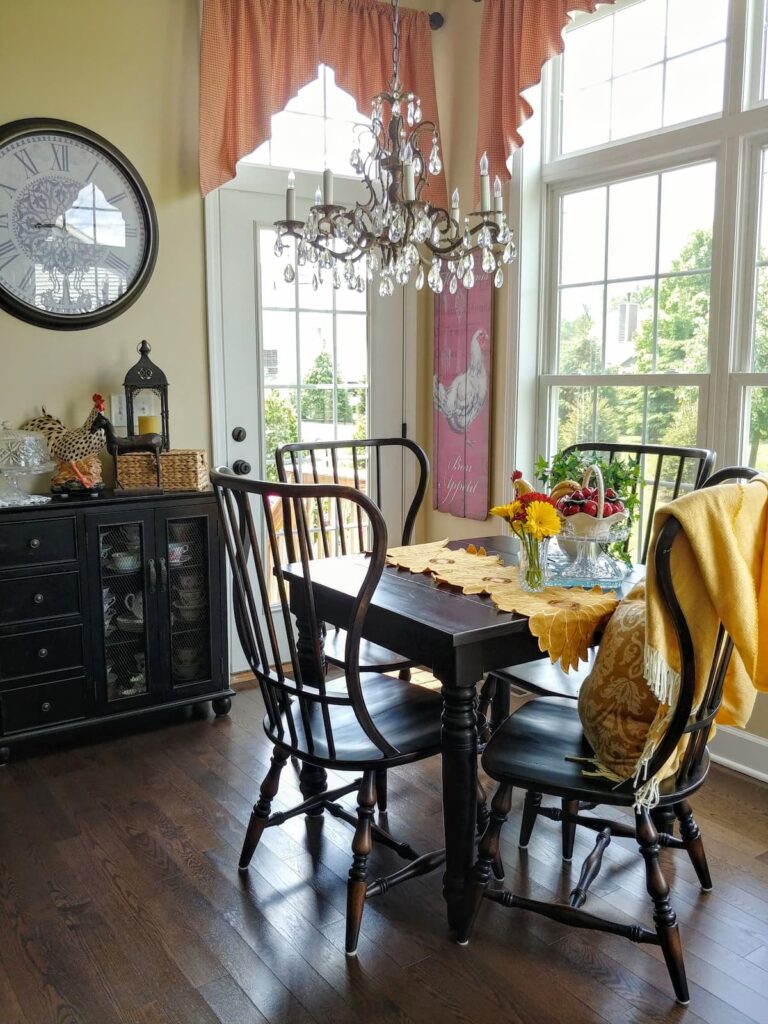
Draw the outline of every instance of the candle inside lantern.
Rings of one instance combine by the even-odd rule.
[[[480,211],[484,213],[488,212],[492,209],[491,204],[488,157],[485,151],[480,160]]]
[[[288,175],[288,186],[286,192],[286,221],[293,221],[296,219],[295,214],[295,174],[292,169]]]
[[[323,173],[323,201],[325,205],[333,205],[333,174],[330,168],[326,168]]]
[[[138,415],[138,431],[139,435],[148,434],[161,434],[161,418],[157,415]]]

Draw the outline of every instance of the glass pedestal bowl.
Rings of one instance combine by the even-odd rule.
[[[45,438],[39,433],[15,430],[7,423],[0,425],[0,507],[13,507],[48,503],[52,499],[48,496],[31,494],[23,490],[19,485],[20,478],[31,475],[53,472],[55,465],[51,462]]]
[[[573,560],[560,563],[550,574],[550,586],[612,587],[621,583],[628,571],[624,563],[613,558],[603,549],[605,545],[626,540],[631,532],[626,515],[617,514],[604,520],[596,519],[580,513],[565,520],[558,540],[563,540],[574,553]],[[572,522],[582,518],[591,518],[592,525],[587,532],[580,528],[582,524]]]

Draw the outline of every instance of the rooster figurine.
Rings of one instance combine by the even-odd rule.
[[[481,411],[488,397],[488,377],[483,354],[483,347],[487,342],[487,333],[480,328],[473,336],[470,347],[470,358],[465,372],[457,375],[447,387],[443,385],[435,374],[434,381],[434,405],[445,417],[451,429],[457,433],[465,433]]]
[[[92,430],[97,417],[103,414],[105,407],[104,399],[99,393],[92,396],[93,408],[81,427],[69,429],[58,419],[43,411],[43,415],[33,419],[24,425],[23,429],[40,433],[45,437],[52,457],[57,461],[57,469],[52,480],[52,490],[83,489],[92,492],[103,487],[101,467],[99,455],[106,443],[106,432],[102,429]]]

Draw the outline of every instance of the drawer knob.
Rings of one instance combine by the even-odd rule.
[[[38,650],[38,657],[42,659],[46,658],[48,655],[48,649],[44,647],[43,647]]]
[[[33,600],[35,604],[39,605],[43,603],[45,598],[44,599],[44,594],[40,593],[34,593]]]
[[[39,538],[32,538],[29,542],[29,548],[33,550],[39,549],[41,545],[41,542]]]
[[[46,701],[44,702],[43,702],[41,707],[42,711],[47,713],[47,712],[51,711],[52,706],[50,701]]]

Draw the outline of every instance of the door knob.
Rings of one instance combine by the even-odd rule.
[[[238,475],[248,475],[251,471],[251,464],[242,459],[238,459],[233,462],[232,468],[233,472]]]

